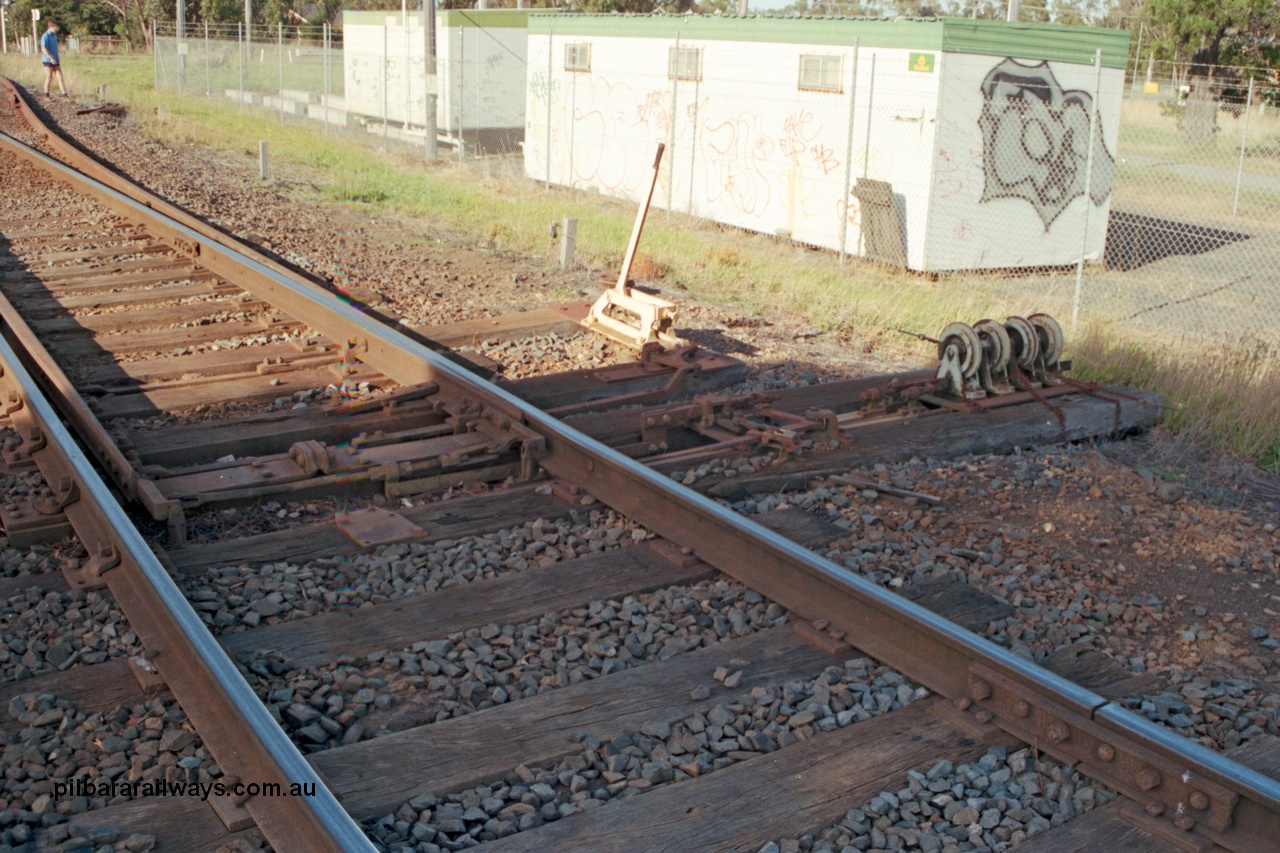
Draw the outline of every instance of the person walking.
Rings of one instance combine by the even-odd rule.
[[[50,96],[50,88],[53,77],[56,73],[62,95],[69,98],[64,76],[60,64],[57,34],[60,30],[57,21],[49,20],[45,34],[41,37],[40,44],[42,63],[45,72],[44,85],[44,93],[46,97]]]

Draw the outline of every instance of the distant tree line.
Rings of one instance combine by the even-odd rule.
[[[1273,83],[1280,64],[1280,0],[1022,0],[1020,20],[1025,21],[1129,29],[1132,66],[1136,67],[1150,58],[1178,63],[1192,76],[1202,76],[1204,67],[1222,65],[1254,69],[1237,74],[1238,79],[1263,74]],[[150,20],[174,21],[177,0],[16,0],[8,12],[12,23],[28,20],[31,7],[41,8],[43,16],[57,19],[69,35],[119,35],[134,43],[146,43]],[[1004,19],[1007,0],[796,0],[774,14],[820,16],[921,17],[948,16]],[[342,10],[389,10],[401,8],[400,0],[322,0],[304,3],[293,0],[254,0],[254,24],[341,23]],[[737,0],[527,0],[526,7],[549,7],[593,13],[735,14]],[[234,23],[243,20],[244,0],[188,0],[187,19],[190,23]],[[473,8],[475,0],[436,0],[440,9]],[[490,0],[489,8],[514,7],[517,0]],[[410,7],[419,8],[421,0],[411,0]],[[1137,56],[1140,33],[1142,56]]]

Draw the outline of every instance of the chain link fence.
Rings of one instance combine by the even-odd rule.
[[[1194,75],[1170,65],[1150,65],[1144,79],[1133,80],[1123,99],[1113,197],[1103,265],[1089,267],[1081,296],[1081,317],[1095,317],[1162,338],[1186,337],[1230,345],[1274,345],[1274,330],[1280,322],[1280,91],[1265,78],[1241,81],[1234,70],[1200,67]]]
[[[275,112],[282,123],[311,123],[329,133],[341,132],[379,145],[421,149],[426,157],[466,158],[516,152],[523,136],[524,30],[486,26],[483,12],[458,10],[441,13],[442,27],[424,27],[422,13],[349,13],[345,26],[256,26],[247,32],[243,25],[189,25],[180,39],[173,24],[156,24],[155,79],[157,88],[229,100],[242,107]]]
[[[648,38],[642,52],[575,35],[556,17],[532,27],[508,11],[450,10],[427,28],[420,13],[347,13],[343,28],[188,27],[185,40],[163,25],[156,30],[156,86],[209,96],[381,144],[419,147],[428,158],[523,157],[525,175],[543,183],[636,199],[644,189],[657,144],[666,145],[653,206],[937,275],[957,287],[983,287],[1011,309],[1049,310],[1077,334],[1099,321],[1151,339],[1267,344],[1280,317],[1280,92],[1268,78],[1242,79],[1232,70],[1151,65],[1137,69],[1084,61],[1038,63],[1023,59],[843,45],[777,45]]]
[[[154,71],[156,88],[232,101],[242,108],[257,108],[277,113],[281,121],[302,120],[323,124],[326,130],[347,126],[344,95],[345,81],[341,33],[327,27],[273,27],[257,26],[247,29],[241,24],[187,25],[184,38],[179,38],[174,24],[156,24],[154,42]]]

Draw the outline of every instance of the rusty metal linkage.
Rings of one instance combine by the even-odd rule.
[[[1272,850],[1280,832],[1280,784],[1141,718],[1102,696],[1047,671],[779,535],[610,448],[497,387],[485,383],[422,344],[379,323],[318,288],[292,278],[255,250],[229,240],[113,174],[102,179],[116,190],[103,188],[66,167],[0,136],[0,144],[137,221],[145,221],[151,234],[198,243],[201,266],[244,288],[333,339],[355,341],[360,360],[405,386],[435,381],[444,393],[474,400],[483,412],[528,429],[546,442],[537,463],[550,476],[581,485],[585,492],[658,535],[678,543],[697,543],[697,556],[789,609],[798,619],[823,620],[862,652],[904,672],[947,699],[971,702],[961,712],[1016,733],[1025,731],[1040,743],[1088,743],[1096,753],[1105,745],[1124,761],[1095,760],[1087,769],[1101,782],[1128,791],[1138,782],[1153,811],[1174,830],[1237,851]],[[731,432],[759,413],[712,405],[695,407],[688,416],[704,429]],[[1020,395],[1003,394],[970,401],[950,399],[950,406],[980,411]],[[54,137],[48,141],[67,161],[80,163],[84,158]],[[1069,390],[1045,372],[1041,394]],[[991,691],[984,700],[972,699],[975,673]],[[1019,699],[1045,728],[1027,729]],[[1028,358],[1031,339],[1019,350],[1010,336],[1010,358]],[[945,401],[942,394],[925,394],[919,401]],[[827,430],[829,419],[820,415],[811,420]],[[260,826],[272,816],[255,814]],[[748,431],[738,439],[759,440]],[[1042,343],[1033,325],[1036,348]]]

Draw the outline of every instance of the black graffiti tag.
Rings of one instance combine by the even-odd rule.
[[[1086,91],[1063,89],[1046,62],[1028,66],[1007,58],[989,72],[980,87],[985,101],[978,122],[983,138],[984,187],[981,202],[1002,198],[1021,198],[1029,202],[1040,216],[1046,231],[1065,208],[1085,191],[1092,96]],[[1088,197],[1099,205],[1110,195],[1115,160],[1106,147],[1099,122],[1095,135],[1096,145]]]

